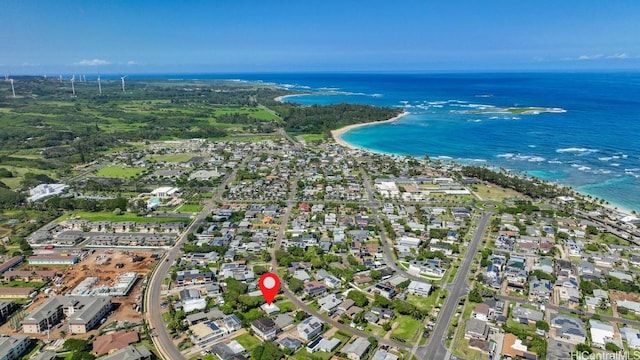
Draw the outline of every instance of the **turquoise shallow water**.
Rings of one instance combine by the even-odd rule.
[[[435,74],[395,74],[337,73],[191,75],[191,79],[226,78],[273,83],[291,89],[309,92],[315,95],[291,97],[286,100],[306,104],[324,104],[344,102],[400,107],[412,113],[393,124],[383,124],[359,128],[344,134],[343,139],[354,145],[379,152],[454,160],[458,162],[501,167],[520,173],[524,173],[571,187],[581,192],[602,198],[622,208],[640,211],[640,73],[537,73]],[[545,113],[526,115],[491,113],[491,108],[518,107],[549,107],[566,109],[565,113]]]
[[[640,211],[640,157],[638,137],[640,133],[640,74],[489,74],[425,75],[380,75],[345,77],[342,82],[331,81],[324,85],[340,89],[341,93],[293,97],[286,100],[307,104],[320,104],[348,102],[402,107],[411,114],[394,123],[357,128],[343,135],[344,140],[356,146],[380,152],[452,160],[462,163],[500,167],[570,186],[583,193],[602,198],[622,208]],[[514,114],[493,112],[494,107],[502,108],[511,106],[561,108],[567,111],[562,113]]]

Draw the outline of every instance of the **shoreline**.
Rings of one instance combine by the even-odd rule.
[[[347,142],[342,139],[342,135],[352,130],[357,128],[375,125],[379,124],[390,123],[394,122],[410,114],[409,112],[403,111],[402,113],[392,118],[386,120],[355,124],[350,125],[331,131],[331,135],[334,141],[339,145],[352,150],[362,149]],[[365,149],[363,149],[369,151],[371,150]]]
[[[303,95],[307,95],[305,94],[290,94],[288,95],[284,95],[278,96],[274,98],[274,101],[279,102],[284,102],[283,100],[289,97],[299,96]]]

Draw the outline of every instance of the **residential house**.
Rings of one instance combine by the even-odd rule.
[[[468,339],[474,338],[486,340],[488,337],[489,332],[489,328],[486,322],[475,318],[472,318],[466,321],[465,334],[465,338]]]
[[[551,321],[550,326],[556,329],[555,336],[556,339],[574,344],[584,343],[587,338],[587,334],[584,323],[579,319],[559,314],[553,314],[551,317]]]
[[[356,340],[346,346],[341,351],[346,354],[348,359],[353,360],[360,360],[364,358],[368,351],[371,344],[366,338],[357,337]]]
[[[129,332],[123,330],[113,333],[98,336],[95,340],[92,345],[92,352],[96,355],[100,355],[107,354],[116,350],[119,350],[131,344],[136,343],[140,340],[139,335],[137,331],[133,331]]]
[[[154,358],[152,354],[146,347],[142,346],[135,347],[130,345],[113,353],[104,357],[99,358],[102,360],[151,360]]]
[[[529,300],[533,301],[537,300],[538,301],[542,301],[550,299],[552,291],[552,285],[550,280],[544,279],[539,279],[533,278],[529,284]]]
[[[297,326],[297,330],[299,337],[300,337],[307,341],[313,339],[314,337],[322,332],[322,323],[319,319],[314,316],[310,316],[304,320]]]
[[[264,340],[269,341],[275,338],[276,334],[276,326],[272,319],[266,317],[262,317],[253,321],[251,324],[251,328],[253,329],[254,333]]]
[[[593,345],[603,348],[607,342],[612,342],[614,335],[614,328],[610,325],[602,322],[598,320],[590,319],[589,322],[590,326],[591,340]]]
[[[535,310],[521,306],[517,306],[519,307],[514,308],[512,314],[513,319],[517,321],[522,324],[534,324],[538,321],[543,320],[544,316],[543,312]]]
[[[514,334],[508,333],[504,335],[503,344],[501,351],[503,359],[522,359],[537,360],[537,354],[528,350],[527,346],[522,343],[522,340],[517,337]]]
[[[217,326],[213,321],[206,321],[192,326],[190,329],[192,334],[191,339],[192,343],[201,347],[204,347],[212,341],[221,337],[224,335],[224,331]]]
[[[407,288],[408,293],[413,295],[428,296],[431,292],[432,288],[431,284],[420,282],[415,281],[411,281],[408,287]]]

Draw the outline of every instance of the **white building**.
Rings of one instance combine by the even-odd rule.
[[[62,194],[65,190],[69,188],[69,185],[63,184],[57,184],[41,184],[29,190],[30,195],[27,199],[28,202],[34,202],[50,196],[54,196]]]
[[[408,293],[413,295],[428,296],[432,290],[432,286],[429,284],[415,281],[411,281],[411,282],[407,288]]]
[[[590,328],[592,343],[603,348],[607,342],[610,342],[614,335],[614,331],[613,326],[604,323],[594,319],[590,319],[589,321],[591,329]]]
[[[301,338],[306,340],[310,340],[322,332],[322,322],[317,318],[312,316],[302,321],[297,327],[298,334]]]
[[[176,187],[161,187],[156,189],[151,192],[152,195],[160,198],[164,198],[173,197],[177,196],[180,191],[180,189]]]

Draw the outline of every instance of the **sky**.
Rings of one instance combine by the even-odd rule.
[[[362,71],[419,72],[439,71],[584,70],[640,70],[640,1],[552,0],[521,1],[513,0],[366,0],[270,0],[135,1],[71,0],[0,0],[0,72],[15,74],[79,73],[90,74],[267,72]]]

